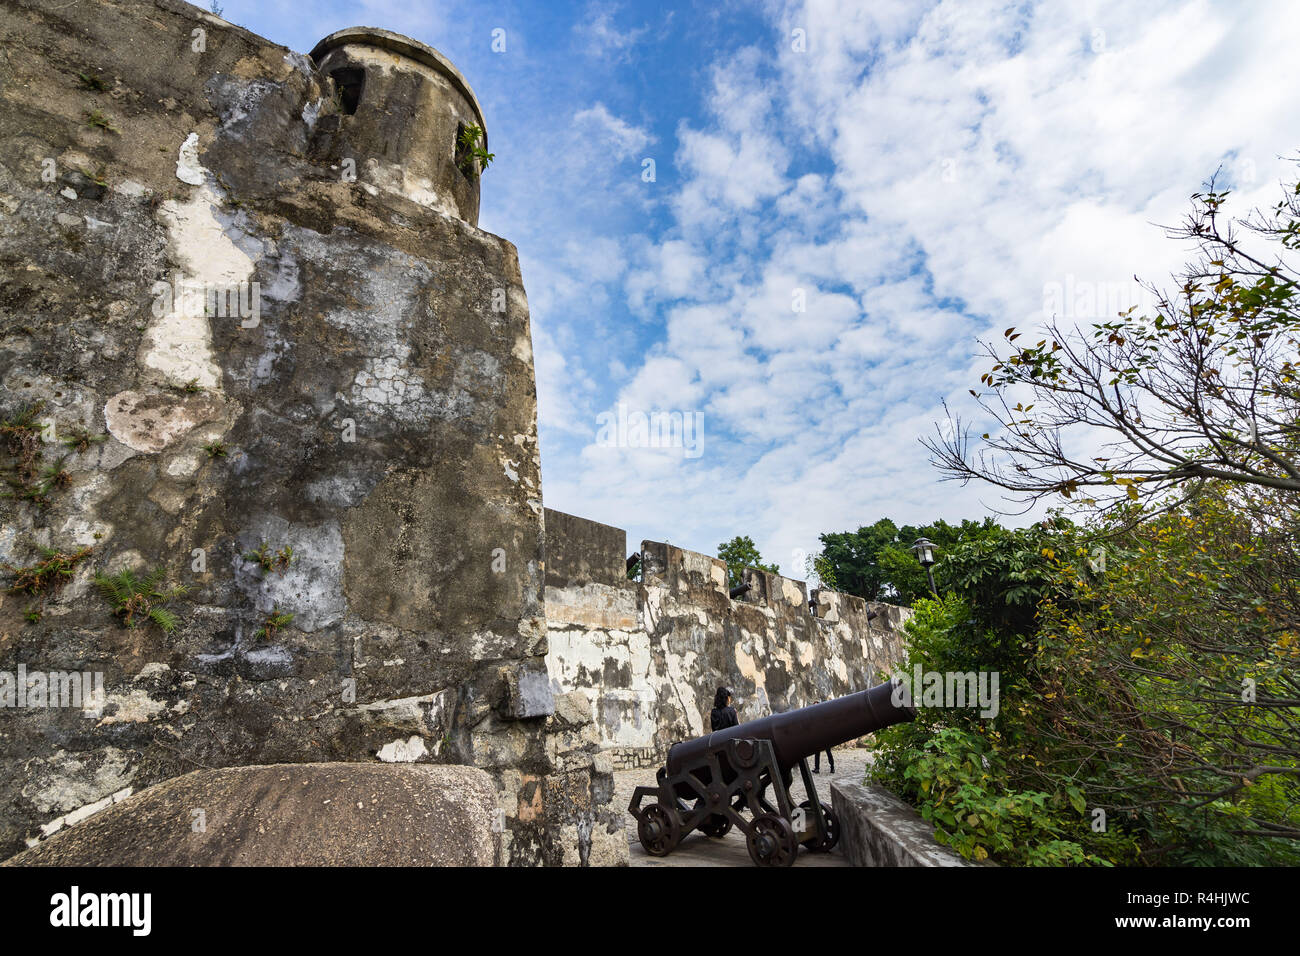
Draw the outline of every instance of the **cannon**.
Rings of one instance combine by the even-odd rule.
[[[839,822],[829,805],[819,800],[807,762],[808,756],[914,717],[912,707],[894,704],[895,681],[844,697],[752,721],[673,745],[656,776],[657,785],[636,787],[628,809],[637,822],[638,838],[648,854],[666,857],[696,828],[707,836],[721,839],[735,826],[745,834],[750,858],[758,866],[788,866],[794,864],[800,845],[812,852],[829,852],[839,841]],[[800,771],[808,799],[795,808],[790,792],[796,765]]]

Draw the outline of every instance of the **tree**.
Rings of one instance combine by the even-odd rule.
[[[731,588],[740,586],[743,582],[743,572],[745,568],[752,568],[773,573],[779,573],[779,566],[764,564],[760,553],[749,536],[738,536],[718,546],[718,557],[728,564],[728,583]]]
[[[960,525],[953,525],[941,520],[924,526],[897,526],[891,519],[883,518],[869,526],[860,527],[856,532],[823,533],[820,537],[823,549],[819,558],[831,572],[837,590],[859,596],[870,601],[887,601],[909,607],[916,598],[930,595],[928,576],[910,549],[917,538],[926,537],[936,544],[940,563],[934,570],[943,587],[943,556],[958,543],[989,537],[1001,530],[990,517],[978,522],[964,519]]]
[[[878,562],[879,551],[897,541],[898,529],[889,518],[881,518],[872,525],[859,527],[856,532],[823,533],[819,537],[823,547],[821,555],[833,570],[838,589],[845,593],[853,594],[872,601],[879,600],[886,583]]]
[[[909,658],[904,668],[946,673],[998,672],[1000,709],[989,720],[973,708],[920,708],[916,721],[881,731],[875,772],[936,826],[936,837],[974,859],[986,854],[1013,864],[1112,863],[1127,865],[1256,865],[1300,862],[1300,552],[1294,529],[1300,525],[1300,496],[1274,489],[1212,481],[1198,498],[1140,523],[1118,512],[1083,528],[1057,515],[1038,525],[955,546],[947,558],[952,582],[940,600],[920,600],[907,624]]]
[[[1154,316],[1137,316],[1133,308],[1086,331],[1051,321],[1035,346],[1015,345],[1022,333],[1008,327],[1004,351],[982,342],[994,366],[980,378],[991,393],[970,392],[999,426],[982,435],[982,446],[973,454],[969,424],[940,430],[938,439],[922,439],[946,477],[965,483],[976,477],[1014,493],[1025,506],[1058,494],[1109,510],[1136,500],[1145,508],[1125,512],[1142,518],[1151,514],[1150,500],[1176,491],[1162,506],[1196,495],[1207,480],[1219,479],[1267,488],[1300,492],[1300,386],[1297,382],[1300,327],[1297,291],[1300,269],[1300,181],[1289,187],[1271,213],[1223,222],[1227,192],[1215,192],[1213,179],[1205,192],[1192,196],[1193,208],[1183,226],[1166,231],[1171,238],[1193,240],[1199,251],[1172,293],[1144,284],[1157,303]]]

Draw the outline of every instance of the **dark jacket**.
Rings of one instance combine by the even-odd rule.
[[[734,707],[727,706],[714,707],[711,712],[710,719],[711,731],[715,732],[738,725],[739,721]]]

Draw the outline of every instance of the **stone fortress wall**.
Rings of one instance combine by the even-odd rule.
[[[616,769],[658,766],[671,743],[708,732],[708,719],[717,685],[731,687],[742,722],[846,694],[880,683],[905,656],[902,629],[909,610],[827,590],[819,590],[814,614],[805,582],[751,569],[745,572],[750,591],[732,600],[724,561],[659,542],[642,542],[642,580],[627,579],[625,531],[546,508],[545,598],[548,634],[547,667],[555,693],[582,693],[590,705],[602,748]]]
[[[458,153],[458,133],[484,115],[464,79],[433,49],[378,29],[341,30],[305,57],[178,0],[11,0],[0,7],[0,417],[15,428],[0,450],[16,492],[0,502],[0,671],[102,673],[104,699],[73,708],[7,704],[0,712],[0,858],[139,790],[197,769],[284,763],[383,762],[468,764],[489,772],[499,791],[502,855],[511,864],[616,862],[627,857],[621,810],[608,807],[613,783],[585,706],[554,695],[546,675],[542,511],[529,313],[514,245],[477,227],[480,178]],[[171,602],[176,628],[115,614],[93,576],[156,570],[185,593]],[[69,556],[72,573],[44,594],[16,593],[17,569],[38,567],[46,547]],[[40,434],[20,428],[25,411]]]
[[[140,791],[192,771],[280,764],[463,764],[485,770],[497,790],[501,860],[515,865],[616,863],[628,859],[623,807],[611,806],[614,766],[648,765],[674,740],[703,732],[716,683],[734,687],[743,719],[864,688],[900,658],[902,613],[830,593],[809,613],[804,583],[752,571],[750,594],[732,601],[720,560],[646,541],[642,582],[626,579],[624,532],[542,508],[529,311],[514,246],[477,228],[481,180],[457,142],[466,126],[487,126],[466,80],[432,48],[378,29],[340,30],[304,57],[179,0],[11,0],[0,6],[0,415],[0,460],[13,493],[0,499],[0,855],[2,859]],[[121,616],[94,580],[130,570],[186,591],[169,601],[176,627]],[[66,708],[8,702],[21,671],[102,675],[104,695]],[[46,559],[49,549],[67,556],[69,574],[44,593],[22,593],[15,582]]]

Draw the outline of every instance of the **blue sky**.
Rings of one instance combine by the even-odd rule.
[[[1218,168],[1243,206],[1270,205],[1300,141],[1300,60],[1288,46],[1300,30],[1300,3],[1278,2],[863,2],[550,3],[227,0],[224,17],[302,53],[335,28],[363,25],[392,29],[433,45],[459,66],[482,102],[495,162],[484,176],[481,226],[517,244],[530,305],[537,368],[544,496],[547,506],[624,527],[632,550],[643,537],[710,553],[733,534],[750,534],[768,559],[798,578],[820,532],[851,529],[888,515],[901,523],[983,516],[1001,502],[993,489],[941,483],[918,440],[944,418],[942,402],[969,416],[981,371],[977,340],[1045,320],[1050,289],[1081,291],[1098,305],[1067,308],[1078,321],[1102,320],[1141,297],[1133,277],[1162,281],[1186,256],[1155,224],[1177,224],[1191,194]],[[701,415],[704,437],[697,456],[682,448],[611,447],[596,440],[601,416],[622,402],[628,410]],[[504,30],[505,51],[493,51],[493,30]],[[643,178],[646,159],[654,160],[655,182]]]

